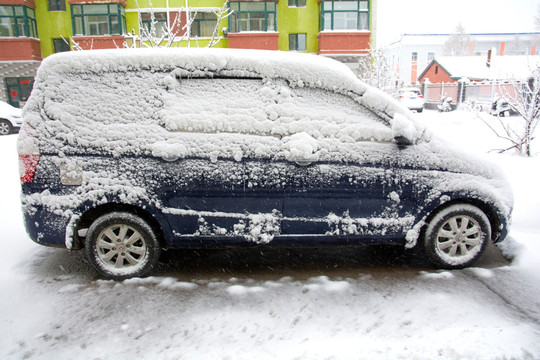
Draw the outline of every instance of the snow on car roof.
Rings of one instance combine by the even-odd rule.
[[[310,86],[323,88],[338,92],[353,92],[362,96],[359,101],[374,112],[390,121],[397,112],[413,122],[410,111],[390,96],[361,82],[346,65],[332,59],[317,55],[275,51],[236,49],[180,48],[171,48],[167,49],[121,49],[82,51],[58,53],[46,58],[38,71],[38,81],[44,81],[49,75],[83,73],[118,72],[145,70],[163,71],[181,68],[192,74],[208,72],[235,76],[260,76],[264,78],[280,78],[285,79],[299,86]]]

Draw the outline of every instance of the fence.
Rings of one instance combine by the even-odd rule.
[[[423,93],[427,104],[435,104],[439,102],[442,97],[448,97],[452,98],[452,102],[457,105],[464,103],[475,103],[480,105],[485,108],[491,106],[491,103],[498,98],[512,96],[515,94],[515,89],[513,84],[509,82],[499,81],[488,81],[484,82],[466,82],[444,83],[423,83]]]
[[[454,103],[457,103],[458,97],[459,92],[458,91],[459,83],[437,83],[433,84],[429,83],[424,83],[423,94],[426,102],[431,103],[438,103],[442,97],[451,97]]]

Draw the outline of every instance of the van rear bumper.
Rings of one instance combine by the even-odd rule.
[[[40,245],[66,248],[66,230],[70,222],[70,218],[63,215],[57,215],[49,210],[45,210],[40,205],[31,209],[33,210],[31,214],[26,211],[23,211],[23,216],[25,228],[27,233],[32,240]]]

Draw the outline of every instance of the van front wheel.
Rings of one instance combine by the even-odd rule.
[[[160,253],[159,242],[150,225],[141,218],[130,213],[114,212],[98,217],[91,225],[88,230],[85,242],[86,253],[89,260],[99,273],[105,277],[116,280],[123,280],[128,278],[144,276],[154,269],[157,263]]]
[[[491,237],[491,228],[489,220],[482,210],[473,205],[465,204],[456,204],[448,207],[437,213],[427,226],[425,234],[425,248],[428,256],[432,263],[440,268],[451,269],[458,269],[470,266],[476,262],[484,252]]]

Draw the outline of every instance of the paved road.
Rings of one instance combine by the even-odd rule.
[[[532,284],[528,276],[514,269],[493,246],[476,268],[456,271],[437,271],[398,247],[366,247],[335,249],[266,249],[262,248],[212,251],[175,251],[165,255],[154,277],[126,281],[121,283],[99,280],[81,253],[35,246],[27,248],[9,275],[0,278],[0,359],[134,359],[386,359],[390,358],[443,359],[540,359],[540,289],[539,284]]]

